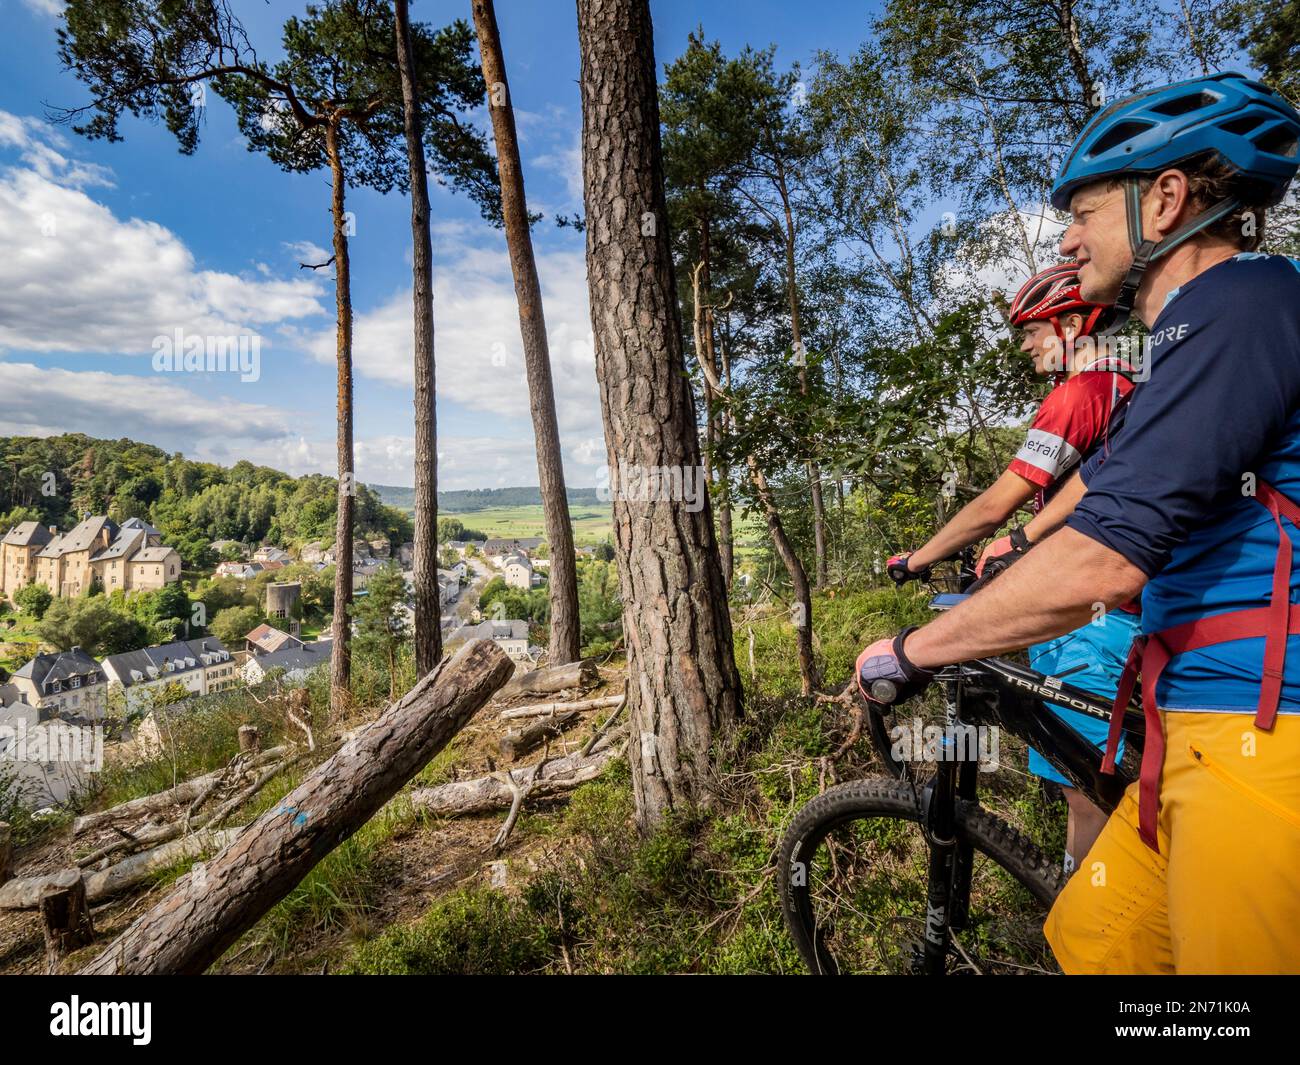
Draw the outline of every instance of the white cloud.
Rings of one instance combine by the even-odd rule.
[[[30,363],[0,362],[0,435],[47,435],[75,430],[97,437],[117,438],[129,427],[131,437],[192,456],[230,445],[238,449],[247,441],[264,442],[286,437],[292,418],[289,412],[264,405],[234,402],[222,394],[202,392],[202,378],[195,379],[195,388],[186,387],[169,378],[114,374],[100,371],[73,371],[36,366]]]
[[[251,333],[324,312],[322,281],[312,278],[279,279],[200,269],[186,245],[169,229],[148,220],[119,218],[84,192],[84,186],[110,183],[106,170],[70,160],[56,149],[63,143],[58,133],[41,123],[0,112],[0,147],[18,150],[23,165],[0,169],[0,350],[150,354],[153,338],[179,329],[198,334]]]
[[[523,361],[516,299],[506,249],[443,241],[439,249],[440,264],[435,268],[435,350],[438,396],[495,419],[530,419],[529,398]],[[538,255],[558,419],[563,435],[578,437],[600,434],[601,421],[588,310],[584,255],[565,251]],[[412,387],[412,314],[410,289],[404,289],[375,309],[357,315],[354,327],[354,367],[356,374],[402,388]],[[319,362],[335,362],[335,333],[330,327],[307,339],[306,345]]]
[[[65,5],[64,0],[23,0],[23,5],[33,12],[40,15],[57,18],[62,12]]]

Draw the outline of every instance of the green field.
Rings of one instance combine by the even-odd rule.
[[[462,522],[466,528],[481,531],[491,538],[536,537],[545,535],[542,506],[539,504],[492,508],[462,513],[440,512],[439,518],[453,518]],[[583,546],[600,544],[612,532],[611,512],[606,505],[594,506],[570,506],[570,514],[576,545]]]

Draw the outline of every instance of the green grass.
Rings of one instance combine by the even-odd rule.
[[[546,536],[542,505],[521,506],[490,508],[461,514],[447,513],[438,516],[459,519],[467,528],[478,530],[493,538],[520,538]],[[609,506],[576,505],[569,508],[576,545],[592,545],[602,543],[613,529]]]
[[[735,627],[736,655],[746,692],[746,717],[731,734],[719,738],[716,750],[723,801],[711,812],[680,811],[644,838],[635,829],[629,767],[621,760],[576,792],[559,815],[533,812],[520,820],[513,845],[528,848],[528,861],[512,861],[508,890],[475,887],[441,898],[417,921],[388,928],[353,949],[342,969],[362,973],[786,973],[803,971],[782,918],[772,857],[793,813],[823,787],[819,759],[841,745],[850,723],[842,710],[800,696],[793,631],[789,618],[775,614]],[[928,616],[923,593],[890,589],[816,596],[814,610],[817,656],[827,692],[842,688],[863,645]],[[1001,758],[1005,769],[980,780],[984,800],[1054,854],[1061,849],[1064,805],[1044,803],[1035,781],[1024,774],[1024,747],[1003,735]],[[883,822],[863,825],[863,846],[895,857],[888,869],[915,871],[905,896],[884,875],[862,878],[860,904],[887,914],[923,913],[925,858],[915,826]],[[979,888],[985,912],[1015,912],[1026,905],[1017,887],[995,880]],[[835,766],[841,781],[881,771],[867,740],[861,739]],[[455,754],[447,752],[424,775],[440,780]],[[755,639],[755,675],[747,667],[749,628]],[[916,713],[932,712],[942,701],[938,691]]]

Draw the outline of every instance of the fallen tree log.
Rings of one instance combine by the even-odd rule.
[[[587,700],[530,704],[502,710],[498,716],[503,720],[512,720],[520,718],[551,715],[572,711],[580,712],[620,705],[626,697],[622,694],[615,695]]]
[[[200,974],[331,851],[363,825],[454,736],[510,677],[514,664],[496,642],[479,639],[466,644],[452,659],[444,660],[404,696],[312,772],[296,789],[252,823],[235,841],[205,865],[203,877],[186,876],[150,910],[135,920],[100,956],[82,968],[81,975]]]
[[[462,816],[486,813],[511,808],[514,792],[497,774],[469,780],[452,782],[438,786],[413,790],[410,796],[413,807],[442,816]],[[610,761],[621,753],[622,743],[615,742],[620,734],[616,731],[610,735],[609,742],[585,756],[577,753],[545,762],[533,782],[530,797],[548,797],[571,790],[599,775]],[[534,767],[523,767],[508,771],[517,779],[521,779]]]
[[[191,803],[209,788],[220,782],[223,775],[231,772],[231,767],[227,766],[184,782],[164,791],[130,800],[106,810],[83,815],[74,820],[72,831],[74,836],[116,821],[144,818],[173,806]],[[239,767],[240,772],[258,768],[285,756],[291,749],[287,744],[269,749],[250,758]]]
[[[545,667],[521,674],[509,682],[499,693],[499,698],[508,699],[529,693],[552,693],[570,689],[585,689],[594,686],[599,681],[599,673],[593,661],[587,660]]]
[[[94,904],[129,890],[144,882],[154,873],[186,858],[196,857],[203,853],[217,851],[234,841],[242,830],[242,826],[225,830],[203,830],[127,858],[104,870],[86,873],[76,869],[67,869],[52,873],[12,880],[0,888],[0,910],[37,909],[44,893],[52,889],[66,888],[79,878],[85,882],[87,902]]]
[[[170,823],[148,828],[134,834],[121,833],[125,838],[117,839],[75,860],[80,868],[85,868],[105,858],[124,850],[138,851],[154,847],[208,825],[217,826],[298,759],[299,755],[291,755],[262,771],[252,783],[228,799],[214,811],[192,818],[193,806],[183,818]]]
[[[499,740],[499,751],[503,756],[515,761],[539,747],[548,740],[556,738],[579,721],[579,715],[575,710],[566,713],[541,719],[521,730],[511,730]]]

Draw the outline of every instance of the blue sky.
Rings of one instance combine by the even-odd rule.
[[[0,435],[83,431],[105,437],[127,436],[225,465],[244,457],[296,473],[334,472],[334,314],[331,276],[298,268],[330,245],[328,175],[288,175],[245,149],[227,105],[209,93],[200,148],[184,157],[165,127],[127,118],[120,144],[89,141],[46,120],[47,108],[85,103],[86,89],[59,67],[54,43],[60,0],[0,0],[0,291]],[[550,216],[581,212],[580,123],[575,4],[564,0],[498,0],[498,15],[520,132],[530,207],[549,216],[535,229],[569,484],[592,485],[605,453],[590,338],[581,234],[556,227]],[[440,487],[450,489],[537,483],[512,284],[503,239],[464,197],[433,188]],[[412,484],[409,204],[401,195],[349,189],[356,230],[351,246],[355,314],[355,427],[358,475],[367,482]],[[658,66],[678,55],[698,23],[727,50],[778,43],[778,62],[807,61],[818,48],[849,52],[864,38],[869,7],[859,3],[825,4],[812,19],[770,0],[698,3],[652,0]],[[184,335],[255,335],[261,345],[258,379],[243,381],[235,373],[162,373],[154,367],[155,337]],[[239,0],[234,5],[263,57],[277,54],[280,22],[300,4]],[[469,1],[417,0],[412,18],[438,25],[469,14]]]

